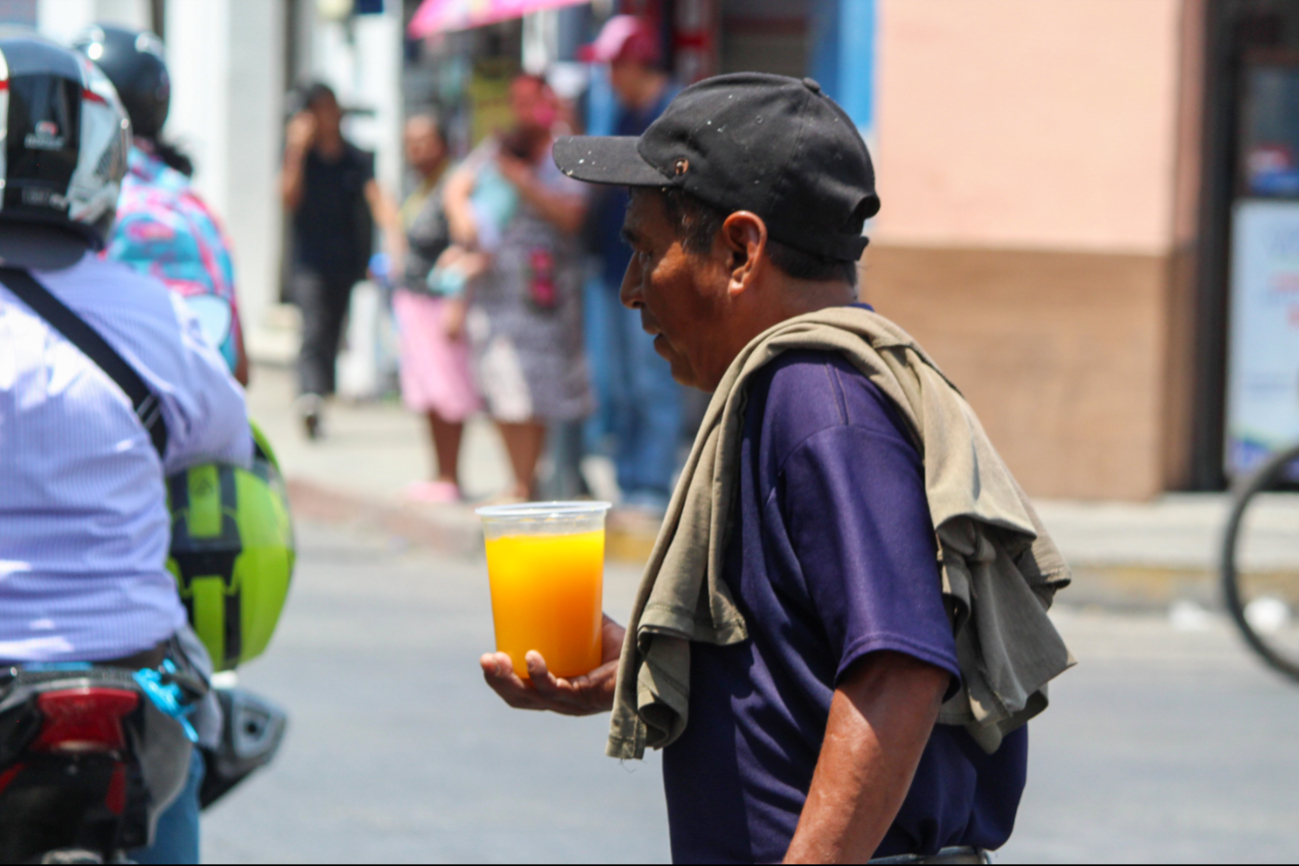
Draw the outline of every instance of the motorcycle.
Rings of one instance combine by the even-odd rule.
[[[274,703],[251,692],[238,688],[236,675],[231,671],[213,676],[213,688],[222,709],[223,727],[219,746],[214,750],[203,750],[207,772],[200,793],[200,807],[205,810],[259,769],[272,762],[280,749],[287,727],[287,713]]]
[[[207,690],[205,683],[173,670],[134,672],[120,668],[86,665],[61,665],[0,668],[0,863],[125,863],[128,851],[151,845],[159,816],[179,797],[188,776],[193,746],[187,724],[159,699],[159,689],[170,689],[191,701]],[[199,800],[205,809],[274,758],[280,746],[288,720],[282,710],[254,695],[229,686],[215,690],[226,716],[219,747],[203,753],[208,772]]]

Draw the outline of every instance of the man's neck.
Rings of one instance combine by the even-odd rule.
[[[788,319],[829,308],[847,306],[857,303],[859,299],[857,288],[847,282],[802,280],[788,277],[782,274],[775,292],[780,302],[770,306],[770,313],[764,317],[765,323],[760,330],[754,333],[755,337],[764,330]]]
[[[830,308],[848,306],[858,302],[858,290],[848,282],[799,280],[772,270],[768,275],[768,282],[757,295],[751,296],[753,305],[745,315],[745,325],[732,331],[729,338],[723,338],[720,358],[725,358],[725,363],[715,371],[719,381],[734,360],[751,342],[771,328],[792,318]],[[703,390],[712,391],[717,387],[717,381],[709,385],[699,385]]]

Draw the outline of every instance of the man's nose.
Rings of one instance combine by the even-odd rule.
[[[626,270],[620,290],[620,302],[626,307],[633,310],[639,310],[644,306],[643,297],[641,291],[641,270],[637,265],[635,257],[633,257]]]

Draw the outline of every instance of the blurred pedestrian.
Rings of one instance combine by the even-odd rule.
[[[183,297],[196,316],[206,338],[222,355],[238,382],[248,385],[248,366],[236,293],[235,272],[228,241],[218,219],[190,183],[194,168],[188,157],[161,139],[170,106],[170,85],[163,44],[155,34],[108,25],[96,25],[75,39],[72,46],[91,57],[114,85],[131,121],[133,141],[113,227],[103,255],[157,278]]]
[[[409,499],[423,502],[444,503],[460,501],[458,462],[464,422],[481,407],[471,373],[468,345],[463,336],[464,300],[460,293],[448,293],[428,278],[451,242],[442,200],[442,182],[448,163],[448,145],[435,116],[425,114],[411,117],[404,128],[406,160],[420,181],[400,209],[407,241],[406,262],[393,298],[401,350],[401,390],[406,406],[427,416],[436,462],[436,472],[431,480],[413,483],[406,492]]]
[[[323,399],[334,393],[336,361],[343,324],[354,285],[365,277],[372,250],[374,223],[382,228],[394,262],[399,262],[404,251],[397,208],[374,180],[374,155],[356,147],[343,136],[341,126],[343,113],[333,89],[318,82],[305,89],[302,109],[289,122],[281,178],[281,194],[285,208],[292,215],[293,253],[290,295],[301,311],[303,320],[298,409],[308,438],[315,439],[322,435]]]
[[[619,292],[632,252],[619,235],[629,199],[625,188],[611,187],[601,190],[592,209],[589,232],[600,258],[600,290],[588,294],[588,302],[601,305],[590,318],[601,323],[601,333],[594,336],[599,353],[595,359],[602,369],[600,401],[610,410],[615,440],[614,458],[624,517],[640,513],[656,521],[666,509],[677,464],[682,424],[682,389],[673,381],[669,365],[654,351],[653,338],[642,330],[639,315],[620,304]],[[580,60],[609,65],[610,80],[619,105],[613,133],[622,136],[638,136],[660,116],[678,89],[663,69],[659,38],[652,26],[633,15],[617,15],[608,21],[595,42],[579,51]]]
[[[465,327],[472,349],[476,379],[490,415],[497,422],[509,455],[516,482],[508,497],[527,500],[533,496],[536,468],[545,443],[547,424],[578,420],[590,413],[592,402],[582,337],[581,264],[577,238],[587,212],[584,186],[562,175],[552,160],[552,130],[559,117],[559,100],[543,78],[524,74],[513,81],[509,92],[515,125],[506,135],[490,137],[471,154],[448,181],[445,198],[447,218],[455,245],[444,255],[439,272],[466,286],[468,305]]]

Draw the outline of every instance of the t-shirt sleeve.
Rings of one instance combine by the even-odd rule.
[[[168,293],[181,330],[179,363],[169,373],[173,384],[163,402],[170,435],[165,465],[166,474],[171,475],[194,466],[212,462],[225,463],[245,468],[251,465],[253,445],[243,391],[230,375],[222,358],[205,340],[197,319],[181,297]]]
[[[906,654],[951,673],[954,687],[960,678],[954,640],[942,598],[935,541],[918,453],[905,439],[868,426],[846,424],[825,428],[799,444],[786,459],[776,491],[791,545],[806,584],[807,594],[837,659],[836,683],[860,659],[875,652],[890,651]]]

